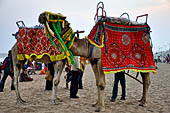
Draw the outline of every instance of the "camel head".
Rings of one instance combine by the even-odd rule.
[[[39,15],[39,19],[37,20],[41,23],[39,24],[43,24],[46,28],[48,23],[49,27],[52,29],[53,33],[54,31],[52,23],[56,25],[55,26],[59,27],[58,26],[61,28],[61,32],[60,35],[64,34],[69,28],[70,23],[66,20],[66,17],[59,13],[57,14],[45,11],[46,12],[44,12]]]
[[[46,16],[47,18],[47,13],[43,12],[45,13],[41,13],[39,16],[39,20],[38,18],[39,23],[44,24],[45,24],[47,20]]]

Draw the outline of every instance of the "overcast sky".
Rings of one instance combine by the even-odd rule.
[[[31,27],[39,24],[38,19],[39,14],[45,11],[48,11],[56,13],[61,13],[66,16],[67,16],[67,20],[71,23],[71,26],[75,32],[78,28],[78,30],[85,30],[85,33],[80,35],[80,37],[84,37],[84,36],[88,35],[94,24],[94,16],[96,12],[96,7],[97,3],[102,0],[0,0],[0,53],[6,53],[13,46],[16,41],[12,34],[18,31],[18,28],[15,21],[23,20],[26,26]],[[148,20],[148,24],[150,25],[152,31],[151,36],[154,47],[154,52],[170,48],[170,0],[103,0],[104,4],[104,9],[106,10],[107,16],[119,17],[122,13],[126,12],[130,15],[130,20],[134,21],[138,15],[149,14]]]

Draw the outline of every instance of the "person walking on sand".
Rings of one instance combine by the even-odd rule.
[[[11,50],[9,50],[8,53],[8,55],[3,62],[3,63],[1,67],[3,71],[4,69],[4,73],[2,78],[0,82],[0,92],[3,92],[4,87],[6,79],[7,79],[8,75],[11,77],[12,81],[11,86],[11,90],[15,90],[13,83],[13,79],[14,75],[13,71],[11,67],[11,60],[10,62],[11,58]]]
[[[121,72],[119,72],[115,73],[115,77],[114,84],[112,92],[112,96],[110,101],[112,102],[116,102],[115,101],[117,97],[118,91],[118,86],[119,80],[121,85],[122,91],[121,101],[122,100],[126,100],[126,87],[125,72],[123,71]]]

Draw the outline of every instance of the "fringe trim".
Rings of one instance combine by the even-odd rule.
[[[90,40],[87,35],[85,38],[88,39],[89,42],[96,47],[100,48],[104,47],[104,34],[102,37],[102,45],[100,46],[96,44],[91,40]]]
[[[66,56],[64,56],[64,53],[60,54],[61,55],[50,56],[50,54],[46,53],[41,54],[43,55],[37,55],[33,53],[33,54],[30,55],[26,54],[17,54],[17,58],[19,61],[23,60],[28,59],[32,61],[31,57],[34,56],[36,56],[36,59],[43,59],[41,58],[45,55],[47,55],[51,58],[50,59],[52,62],[55,61],[61,60],[66,58]]]
[[[146,73],[149,72],[153,72],[155,75],[157,72],[157,71],[153,69],[151,70],[145,70],[131,69],[121,69],[123,70],[111,71],[104,71],[103,69],[104,74],[112,74],[123,71],[128,70],[130,70],[138,72],[142,72]]]

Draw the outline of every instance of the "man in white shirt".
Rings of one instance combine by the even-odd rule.
[[[78,90],[78,83],[79,69],[79,57],[77,56],[73,57],[75,58],[75,64],[71,66],[72,77],[71,81],[70,92],[70,98],[80,98],[77,96]]]

